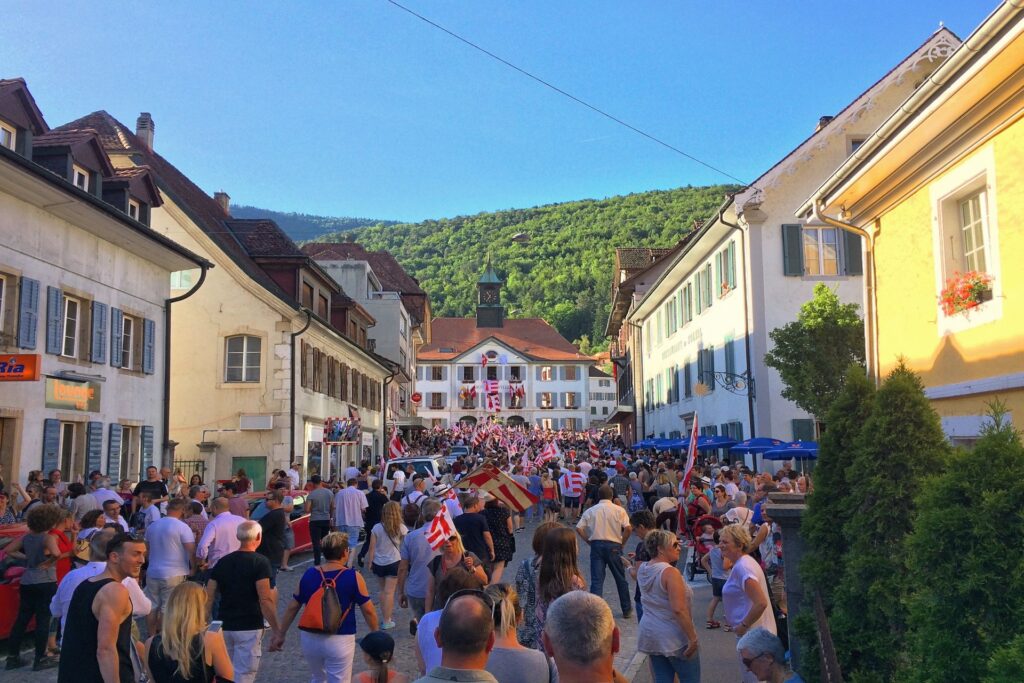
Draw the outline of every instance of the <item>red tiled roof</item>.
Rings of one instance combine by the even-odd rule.
[[[580,353],[578,349],[547,322],[540,318],[506,319],[502,328],[477,328],[476,318],[434,318],[431,325],[431,342],[421,347],[417,355],[418,360],[433,361],[452,360],[489,338],[493,338],[513,350],[533,360],[570,361],[592,361],[590,357]]]
[[[671,248],[632,247],[634,248],[616,248],[616,256],[619,268],[629,270],[645,268],[670,251]]]
[[[67,129],[63,128],[54,129],[42,135],[34,137],[32,141],[34,147],[45,147],[65,145],[72,145],[87,141],[92,138],[98,137],[97,130],[90,128]]]
[[[294,257],[303,258],[307,257],[298,247],[279,227],[274,221],[267,219],[229,219],[224,222],[242,245],[251,257]]]
[[[13,78],[11,79],[0,79],[0,100],[9,97],[17,97],[28,114],[28,120],[22,121],[30,127],[34,135],[41,135],[49,131],[49,127],[37,105],[23,78]]]

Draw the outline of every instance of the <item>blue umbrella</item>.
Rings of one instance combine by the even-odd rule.
[[[698,436],[697,450],[705,450],[728,449],[732,446],[737,443],[735,440],[725,436]]]
[[[761,453],[785,447],[786,443],[781,440],[769,437],[757,437],[744,440],[731,447],[732,451],[743,453]]]
[[[634,444],[634,448],[651,448],[655,446],[654,439],[644,439]]]
[[[806,460],[812,460],[817,459],[818,449],[818,444],[815,442],[801,441],[795,441],[787,444],[783,447],[767,451],[763,453],[763,457],[770,460],[785,460],[789,459]]]
[[[679,449],[684,447],[687,442],[681,439],[659,439],[655,441],[660,442],[655,446],[660,450]]]

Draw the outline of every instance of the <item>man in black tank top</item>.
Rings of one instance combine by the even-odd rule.
[[[146,553],[145,542],[127,534],[119,533],[110,540],[106,549],[107,567],[103,573],[85,581],[76,588],[67,612],[58,678],[58,683],[132,683],[135,679],[131,657],[131,628],[132,606],[127,590],[120,582],[127,577],[138,578]]]

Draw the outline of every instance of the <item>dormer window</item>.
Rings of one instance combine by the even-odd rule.
[[[128,213],[131,218],[137,221],[140,220],[141,206],[139,202],[129,198],[128,203]]]
[[[89,186],[90,172],[76,164],[73,167],[73,173],[72,180],[73,184],[83,190],[88,191]]]
[[[16,141],[16,130],[12,127],[5,123],[0,122],[0,146],[4,147],[11,150],[14,150]]]

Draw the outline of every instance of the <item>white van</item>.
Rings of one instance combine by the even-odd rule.
[[[384,486],[389,495],[393,494],[394,480],[394,472],[399,469],[405,470],[411,463],[416,474],[421,474],[428,477],[427,493],[430,493],[434,485],[441,483],[452,486],[450,470],[451,469],[444,456],[440,454],[435,455],[393,459],[387,462],[384,475]]]

